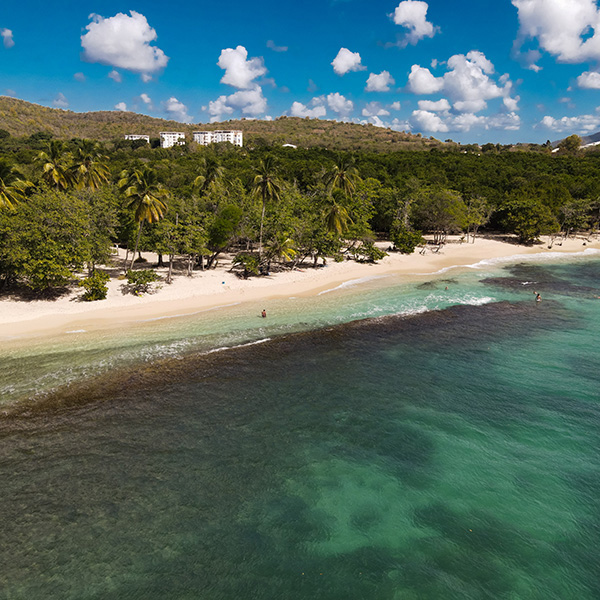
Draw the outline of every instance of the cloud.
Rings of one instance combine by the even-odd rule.
[[[359,52],[352,52],[346,48],[342,47],[335,58],[331,63],[335,73],[341,76],[351,71],[359,71],[364,70],[367,68],[361,64],[361,58]]]
[[[57,108],[65,109],[69,107],[69,103],[67,99],[63,93],[59,92],[53,101],[53,106]]]
[[[123,112],[127,111],[127,106],[125,102],[120,102],[116,104],[114,108],[118,111],[122,111]]]
[[[140,94],[139,98],[146,106],[149,110],[152,110],[153,108],[152,100],[151,99],[146,93],[141,93],[143,94]]]
[[[437,112],[444,111],[449,111],[451,107],[450,103],[445,99],[441,99],[437,101],[421,100],[418,103],[419,109],[423,111]]]
[[[395,24],[405,27],[409,30],[404,39],[397,44],[404,47],[408,44],[414,45],[420,40],[426,37],[432,38],[440,29],[427,21],[426,16],[429,7],[427,3],[419,0],[403,0],[396,8],[394,12],[391,16]]]
[[[595,71],[586,71],[580,75],[577,79],[577,86],[582,89],[600,89],[600,73]]]
[[[272,50],[276,52],[285,52],[289,49],[288,48],[287,46],[277,46],[273,40],[268,40],[266,44],[267,47]]]
[[[354,107],[353,102],[347,99],[342,95],[337,92],[329,94],[326,98],[327,102],[330,109],[337,113],[342,117],[347,117],[352,111]]]
[[[412,113],[410,121],[412,126],[413,126],[417,129],[421,129],[430,132],[445,132],[449,131],[448,125],[446,124],[438,114],[423,110],[417,110]]]
[[[73,76],[74,79],[79,82],[85,82],[86,80],[84,73],[80,72],[76,72]]]
[[[479,112],[487,107],[487,101],[496,98],[503,98],[506,108],[513,111],[517,109],[518,98],[511,98],[512,83],[507,75],[502,75],[496,83],[491,76],[495,73],[493,64],[480,51],[471,51],[466,55],[458,54],[451,57],[447,62],[447,72],[441,77],[436,77],[426,68],[413,64],[408,80],[408,90],[416,94],[422,95],[443,92],[449,97],[453,104],[454,109],[460,112],[473,113]]]
[[[367,81],[366,91],[371,92],[385,92],[389,91],[390,87],[388,86],[396,84],[394,79],[393,79],[388,71],[384,70],[379,74],[371,73]]]
[[[264,65],[263,59],[257,57],[247,60],[248,53],[245,47],[238,45],[235,49],[231,48],[222,49],[217,65],[226,71],[220,82],[239,89],[248,89],[253,88],[255,84],[253,80],[261,76],[266,74],[267,70]]]
[[[326,116],[326,109],[323,104],[323,100],[319,98],[313,98],[310,104],[314,107],[310,108],[300,102],[296,101],[292,104],[290,111],[291,116],[296,117],[303,117],[318,118]]]
[[[187,113],[188,110],[187,106],[182,103],[175,97],[170,97],[164,105],[164,109],[167,114],[173,119],[181,122],[188,123],[192,122],[192,118]]]
[[[600,13],[595,0],[512,0],[512,4],[517,8],[520,27],[518,36],[515,42],[514,51],[520,55],[520,49],[526,39],[537,39],[540,48],[557,58],[560,63],[576,63],[600,60]],[[541,56],[538,50],[531,50],[524,57],[530,69],[537,70],[541,69],[535,63]]]
[[[395,101],[390,105],[390,109],[397,111],[401,110],[401,104],[399,101]]]
[[[11,48],[15,45],[13,37],[13,33],[11,29],[4,28],[0,30],[0,35],[3,39],[3,43],[5,48]]]
[[[379,102],[371,102],[366,104],[362,110],[362,116],[367,117],[372,117],[389,116],[390,112],[383,107]]]
[[[157,37],[156,31],[150,27],[145,16],[134,11],[130,11],[130,16],[120,13],[107,19],[95,14],[90,15],[92,22],[86,27],[87,31],[80,39],[84,50],[83,58],[89,62],[95,62],[147,75],[155,72],[165,67],[169,59],[161,49],[150,45]]]
[[[311,79],[309,79],[309,81],[307,89],[308,92],[312,93],[318,90],[319,89],[315,82]]]
[[[238,91],[228,96],[224,95],[220,96],[217,100],[209,102],[208,107],[203,107],[203,110],[207,110],[211,116],[211,122],[215,122],[221,120],[222,115],[230,115],[237,109],[243,114],[255,117],[266,112],[267,106],[267,99],[263,96],[261,87],[256,85],[251,89]]]
[[[520,130],[521,122],[520,118],[515,112],[487,116],[477,115],[473,113],[452,114],[448,111],[436,111],[422,109],[426,105],[419,102],[420,109],[413,112],[410,118],[410,129],[424,131],[431,133],[446,132],[450,131],[467,132],[474,128],[479,128],[487,130]]]
[[[587,114],[573,117],[564,117],[557,119],[550,116],[544,116],[540,124],[547,128],[557,132],[566,132],[570,133],[579,132],[585,134],[589,134],[600,129],[600,115],[591,115]]]
[[[122,82],[122,78],[121,74],[117,71],[113,69],[108,75],[109,79],[110,78],[117,83],[121,83]]]

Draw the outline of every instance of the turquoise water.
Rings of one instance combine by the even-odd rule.
[[[0,598],[351,599],[594,599],[600,597],[600,413],[599,398],[600,260],[592,255],[567,260],[484,266],[411,280],[370,279],[315,297],[269,302],[267,322],[257,317],[263,305],[230,307],[179,319],[140,324],[125,336],[94,336],[82,332],[51,341],[15,342],[1,354],[3,401],[8,413],[0,423],[0,460],[2,528]],[[32,402],[23,401],[40,388],[44,392]],[[533,290],[541,292],[544,302],[534,303]],[[26,407],[21,413],[9,414],[12,406]]]

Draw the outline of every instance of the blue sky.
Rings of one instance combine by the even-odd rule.
[[[331,0],[296,3],[272,0],[212,2],[87,2],[62,0],[49,8],[47,2],[25,0],[0,6],[0,93],[44,105],[77,111],[128,110],[197,124],[239,117],[269,119],[284,115],[368,122],[380,126],[463,142],[545,142],[573,133],[583,135],[600,131],[600,8],[595,0],[395,0]]]

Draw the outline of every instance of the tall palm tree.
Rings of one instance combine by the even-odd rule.
[[[38,161],[42,163],[42,178],[52,187],[58,190],[65,190],[73,184],[73,177],[68,167],[68,163],[71,158],[71,154],[65,151],[63,142],[56,140],[51,140],[49,144],[48,152],[41,152],[38,156]]]
[[[25,195],[28,189],[34,186],[31,182],[22,179],[17,170],[4,161],[0,161],[0,210],[5,208],[10,210],[14,209],[16,204],[25,199]]]
[[[160,184],[156,171],[144,165],[141,169],[135,168],[129,171],[123,171],[118,184],[126,199],[126,207],[134,209],[134,217],[138,225],[138,232],[134,251],[132,257],[130,270],[133,266],[144,222],[153,223],[158,222],[164,215],[167,209],[166,201],[170,193]]]
[[[348,225],[352,223],[352,220],[346,208],[342,205],[333,200],[328,209],[325,216],[325,221],[328,232],[337,234],[341,236],[346,232]]]
[[[255,196],[261,199],[262,205],[259,240],[259,260],[262,256],[262,245],[264,218],[267,204],[279,200],[281,192],[281,185],[277,177],[277,173],[272,156],[268,156],[254,169],[256,173],[253,182],[253,192]]]
[[[96,190],[103,184],[108,182],[109,178],[109,170],[107,166],[103,161],[109,158],[102,154],[98,143],[90,140],[82,140],[75,153],[74,163],[69,170],[75,185],[79,189],[88,188],[92,190]]]

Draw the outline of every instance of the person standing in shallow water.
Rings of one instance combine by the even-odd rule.
[[[536,298],[536,302],[541,302],[542,300],[541,295],[538,293],[537,292]]]
[[[266,311],[267,310],[263,309],[261,314],[262,318],[266,318],[267,314],[266,315]]]

